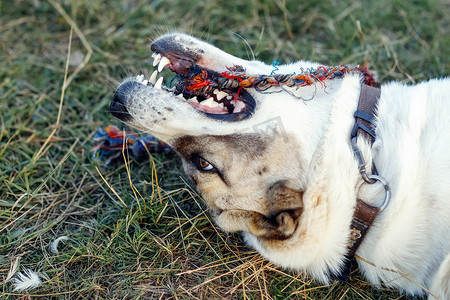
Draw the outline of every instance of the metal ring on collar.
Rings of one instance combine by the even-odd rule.
[[[389,204],[391,195],[390,188],[386,180],[385,180],[381,177],[377,175],[367,175],[367,177],[372,181],[370,182],[369,182],[365,180],[361,180],[357,186],[357,196],[359,193],[359,191],[363,183],[373,184],[377,182],[377,181],[381,183],[383,186],[385,190],[385,197],[383,203],[379,206],[378,207],[380,210],[380,212],[384,210],[388,204]]]

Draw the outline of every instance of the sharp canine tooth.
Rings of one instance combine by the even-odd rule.
[[[218,91],[217,95],[216,96],[217,100],[221,100],[222,99],[229,94],[226,93],[221,91]]]
[[[194,96],[194,97],[189,99],[189,101],[197,103],[199,103],[196,96]]]
[[[154,85],[155,85],[156,81],[156,79],[158,72],[155,70],[152,74],[149,80],[150,83]]]
[[[158,55],[154,56],[153,66],[159,65],[157,64],[159,63],[161,59],[161,55],[160,54],[156,54]]]
[[[170,63],[170,60],[168,58],[164,57],[162,57],[158,65],[158,72],[161,72],[164,67]]]
[[[163,80],[163,77],[160,77],[157,81],[154,86],[155,89],[161,89]]]

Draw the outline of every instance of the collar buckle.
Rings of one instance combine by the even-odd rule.
[[[351,140],[352,148],[355,156],[358,162],[358,165],[359,171],[362,177],[365,182],[371,184],[376,182],[372,179],[370,177],[367,173],[366,169],[366,165],[365,161],[361,152],[357,146],[357,136],[354,136]]]

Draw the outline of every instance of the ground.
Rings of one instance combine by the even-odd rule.
[[[283,270],[269,263],[244,245],[239,235],[229,235],[222,232],[212,223],[199,196],[185,183],[177,156],[154,154],[150,160],[136,161],[126,156],[107,166],[92,158],[93,136],[95,131],[110,124],[123,126],[109,114],[109,102],[118,83],[128,76],[144,73],[148,77],[152,71],[149,44],[160,34],[176,30],[189,33],[207,40],[234,55],[250,59],[255,57],[270,64],[276,61],[284,63],[304,58],[327,65],[360,64],[369,67],[382,83],[394,80],[413,83],[449,74],[450,40],[450,4],[444,0],[317,1],[251,0],[205,1],[183,0],[70,1],[42,0],[26,1],[0,1],[0,279],[3,283],[0,298],[9,299],[36,297],[70,299],[206,299],[214,298],[249,299],[410,299],[382,286],[370,285],[355,271],[350,282],[321,286],[304,274]],[[7,276],[14,264],[19,272],[28,269],[38,272],[44,283],[38,288],[22,292],[15,291]],[[58,244],[58,254],[50,251],[50,243],[60,237],[68,237]]]

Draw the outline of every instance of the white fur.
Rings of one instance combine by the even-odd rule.
[[[287,93],[279,88],[272,88],[270,94],[248,89],[258,105],[252,117],[238,122],[222,122],[208,117],[189,104],[166,92],[149,88],[130,96],[133,100],[127,108],[133,118],[128,124],[153,134],[171,144],[182,136],[225,135],[236,133],[254,132],[272,118],[280,118],[284,134],[289,137],[288,144],[297,145],[298,159],[307,170],[296,169],[297,165],[292,165],[290,183],[303,192],[304,209],[297,230],[290,239],[272,245],[248,233],[244,233],[246,242],[273,262],[287,268],[307,271],[317,279],[327,283],[328,270],[338,270],[342,265],[357,193],[355,189],[361,178],[350,144],[350,132],[354,123],[353,113],[356,109],[360,91],[361,80],[358,74],[350,74],[343,79],[326,81],[326,89],[319,84],[311,87],[293,88]],[[363,260],[358,260],[361,271],[370,282],[377,284],[381,282],[409,293],[418,295],[428,292],[443,299],[450,299],[450,96],[450,79],[436,79],[413,86],[391,83],[382,85],[376,120],[376,141],[372,148],[364,140],[357,140],[368,166],[374,161],[380,175],[389,183],[392,194],[391,201],[385,210],[379,214],[357,253]],[[210,45],[185,35],[177,35],[177,42],[192,51],[206,50],[198,63],[201,67],[225,72],[227,66],[242,65],[249,74],[269,74],[274,68],[257,61],[251,62],[236,58]],[[278,73],[294,73],[318,64],[301,61],[296,64],[280,66]],[[379,205],[385,192],[368,193],[362,190],[359,196],[370,204]],[[305,101],[292,97],[291,92],[303,99],[312,99]],[[280,179],[288,175],[279,172]],[[215,199],[205,199],[214,204]],[[169,105],[173,110],[164,110]]]

